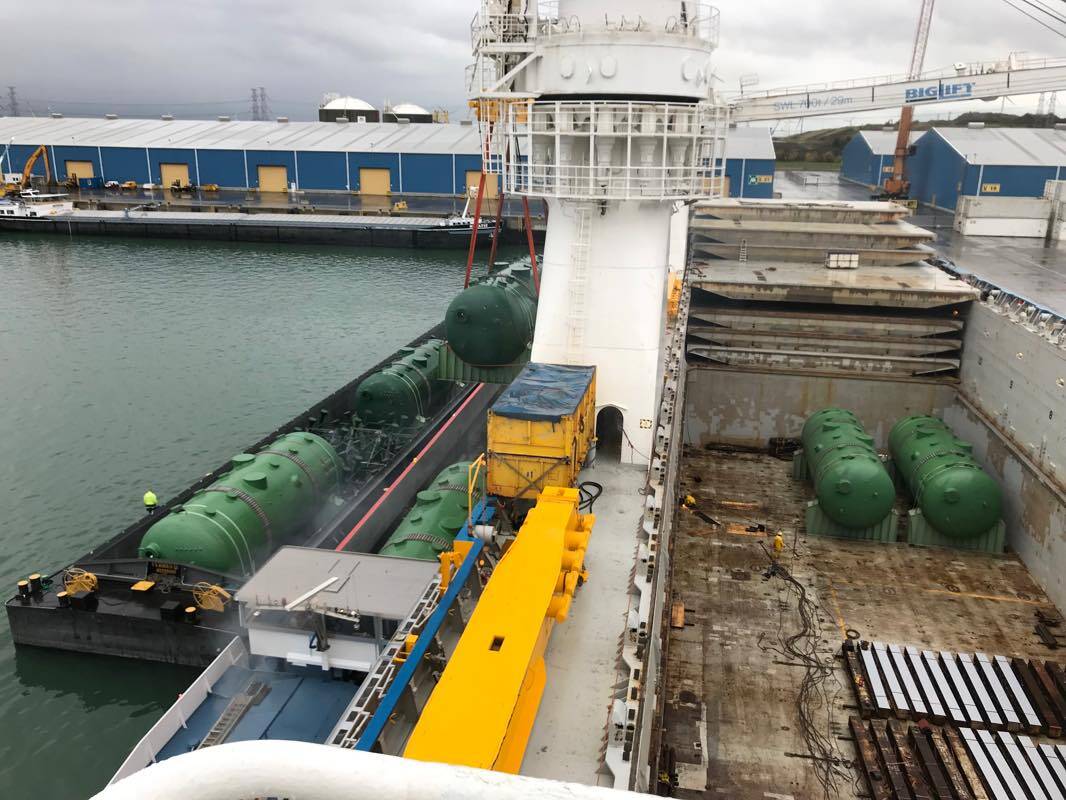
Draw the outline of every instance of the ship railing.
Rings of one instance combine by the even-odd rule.
[[[493,58],[479,54],[475,62],[466,66],[465,77],[467,92],[469,96],[473,96],[489,92],[498,82],[502,76],[499,62]]]
[[[626,101],[513,101],[507,104],[503,132],[494,135],[486,168],[503,173],[505,191],[533,196],[604,200],[623,199],[676,200],[719,196],[723,184],[725,139],[728,128],[728,110],[723,106],[706,103],[657,103]]]
[[[215,684],[230,667],[248,662],[248,651],[242,639],[236,636],[177,699],[174,703],[141,739],[111,779],[109,785],[113,784],[156,762],[159,753],[180,729],[187,727],[187,721],[207,698]]]
[[[640,15],[608,12],[594,17],[583,18],[575,14],[561,14],[558,0],[541,0],[524,12],[509,12],[505,0],[483,0],[481,9],[472,19],[470,27],[471,50],[495,49],[500,50],[528,48],[528,44],[538,38],[551,38],[598,31],[656,33],[696,39],[716,47],[719,41],[720,29],[720,12],[715,6],[704,2],[676,2],[676,11],[656,21],[646,19]]]
[[[930,260],[934,265],[981,291],[981,301],[997,313],[1007,317],[1016,323],[1025,327],[1056,347],[1066,349],[1066,318],[1055,311],[1029,298],[1011,292],[992,282],[959,268],[954,262],[942,257]]]
[[[677,317],[669,331],[662,364],[663,385],[659,409],[656,416],[652,455],[642,493],[645,499],[638,546],[640,558],[631,578],[632,584],[616,684],[619,690],[610,706],[605,764],[612,776],[614,789],[632,789],[639,792],[652,791],[659,754],[653,749],[653,729],[660,724],[663,706],[661,676],[668,630],[663,629],[666,577],[670,571],[671,545],[679,487],[680,461],[682,449],[686,380],[684,353],[691,285],[687,279],[682,285]]]

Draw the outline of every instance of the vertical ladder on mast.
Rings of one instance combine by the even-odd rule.
[[[577,233],[571,245],[571,274],[570,287],[571,301],[568,314],[567,363],[572,364],[578,363],[583,356],[584,338],[586,323],[586,300],[590,252],[591,232],[591,209],[588,203],[582,203],[577,206],[578,222]]]

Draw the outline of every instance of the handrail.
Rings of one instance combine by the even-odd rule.
[[[472,49],[476,50],[483,44],[499,39],[513,43],[517,41],[531,41],[539,37],[551,38],[555,36],[586,33],[598,30],[640,32],[655,32],[704,40],[717,46],[720,29],[720,11],[708,2],[689,2],[684,5],[689,15],[683,20],[680,14],[670,16],[661,28],[638,16],[636,20],[628,20],[623,13],[583,20],[578,15],[560,16],[558,0],[538,0],[535,11],[517,12],[496,11],[484,4],[481,10],[472,17],[470,28]]]
[[[415,643],[355,745],[354,750],[369,751],[374,747],[425,654],[474,568],[483,546],[482,542],[471,535],[466,527],[457,536],[456,541],[472,541],[471,546],[460,567],[452,577],[449,588],[420,632]],[[476,516],[478,522],[488,521],[494,511],[482,501],[478,505]]]
[[[474,525],[473,522],[475,488],[481,489],[478,493],[479,498],[484,497],[486,492],[484,486],[478,487],[476,483],[480,475],[484,484],[483,468],[486,463],[486,456],[483,452],[468,466],[468,479],[467,494],[468,506],[467,531],[473,536]]]

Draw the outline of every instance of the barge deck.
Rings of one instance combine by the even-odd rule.
[[[420,216],[356,215],[316,213],[246,213],[203,211],[93,210],[76,209],[71,213],[60,216],[41,218],[0,217],[0,232],[31,232],[70,235],[88,235],[288,244],[337,244],[372,247],[396,247],[465,248],[469,245],[470,229],[442,227],[440,217]],[[507,226],[501,228],[501,241],[506,244],[525,244],[527,235],[519,228]],[[483,227],[478,236],[491,237],[491,227]],[[542,240],[543,232],[534,230],[534,240]]]

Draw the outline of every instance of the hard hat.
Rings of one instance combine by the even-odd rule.
[[[143,500],[145,507],[151,507],[157,505],[157,497],[153,491],[149,490],[144,493]]]

